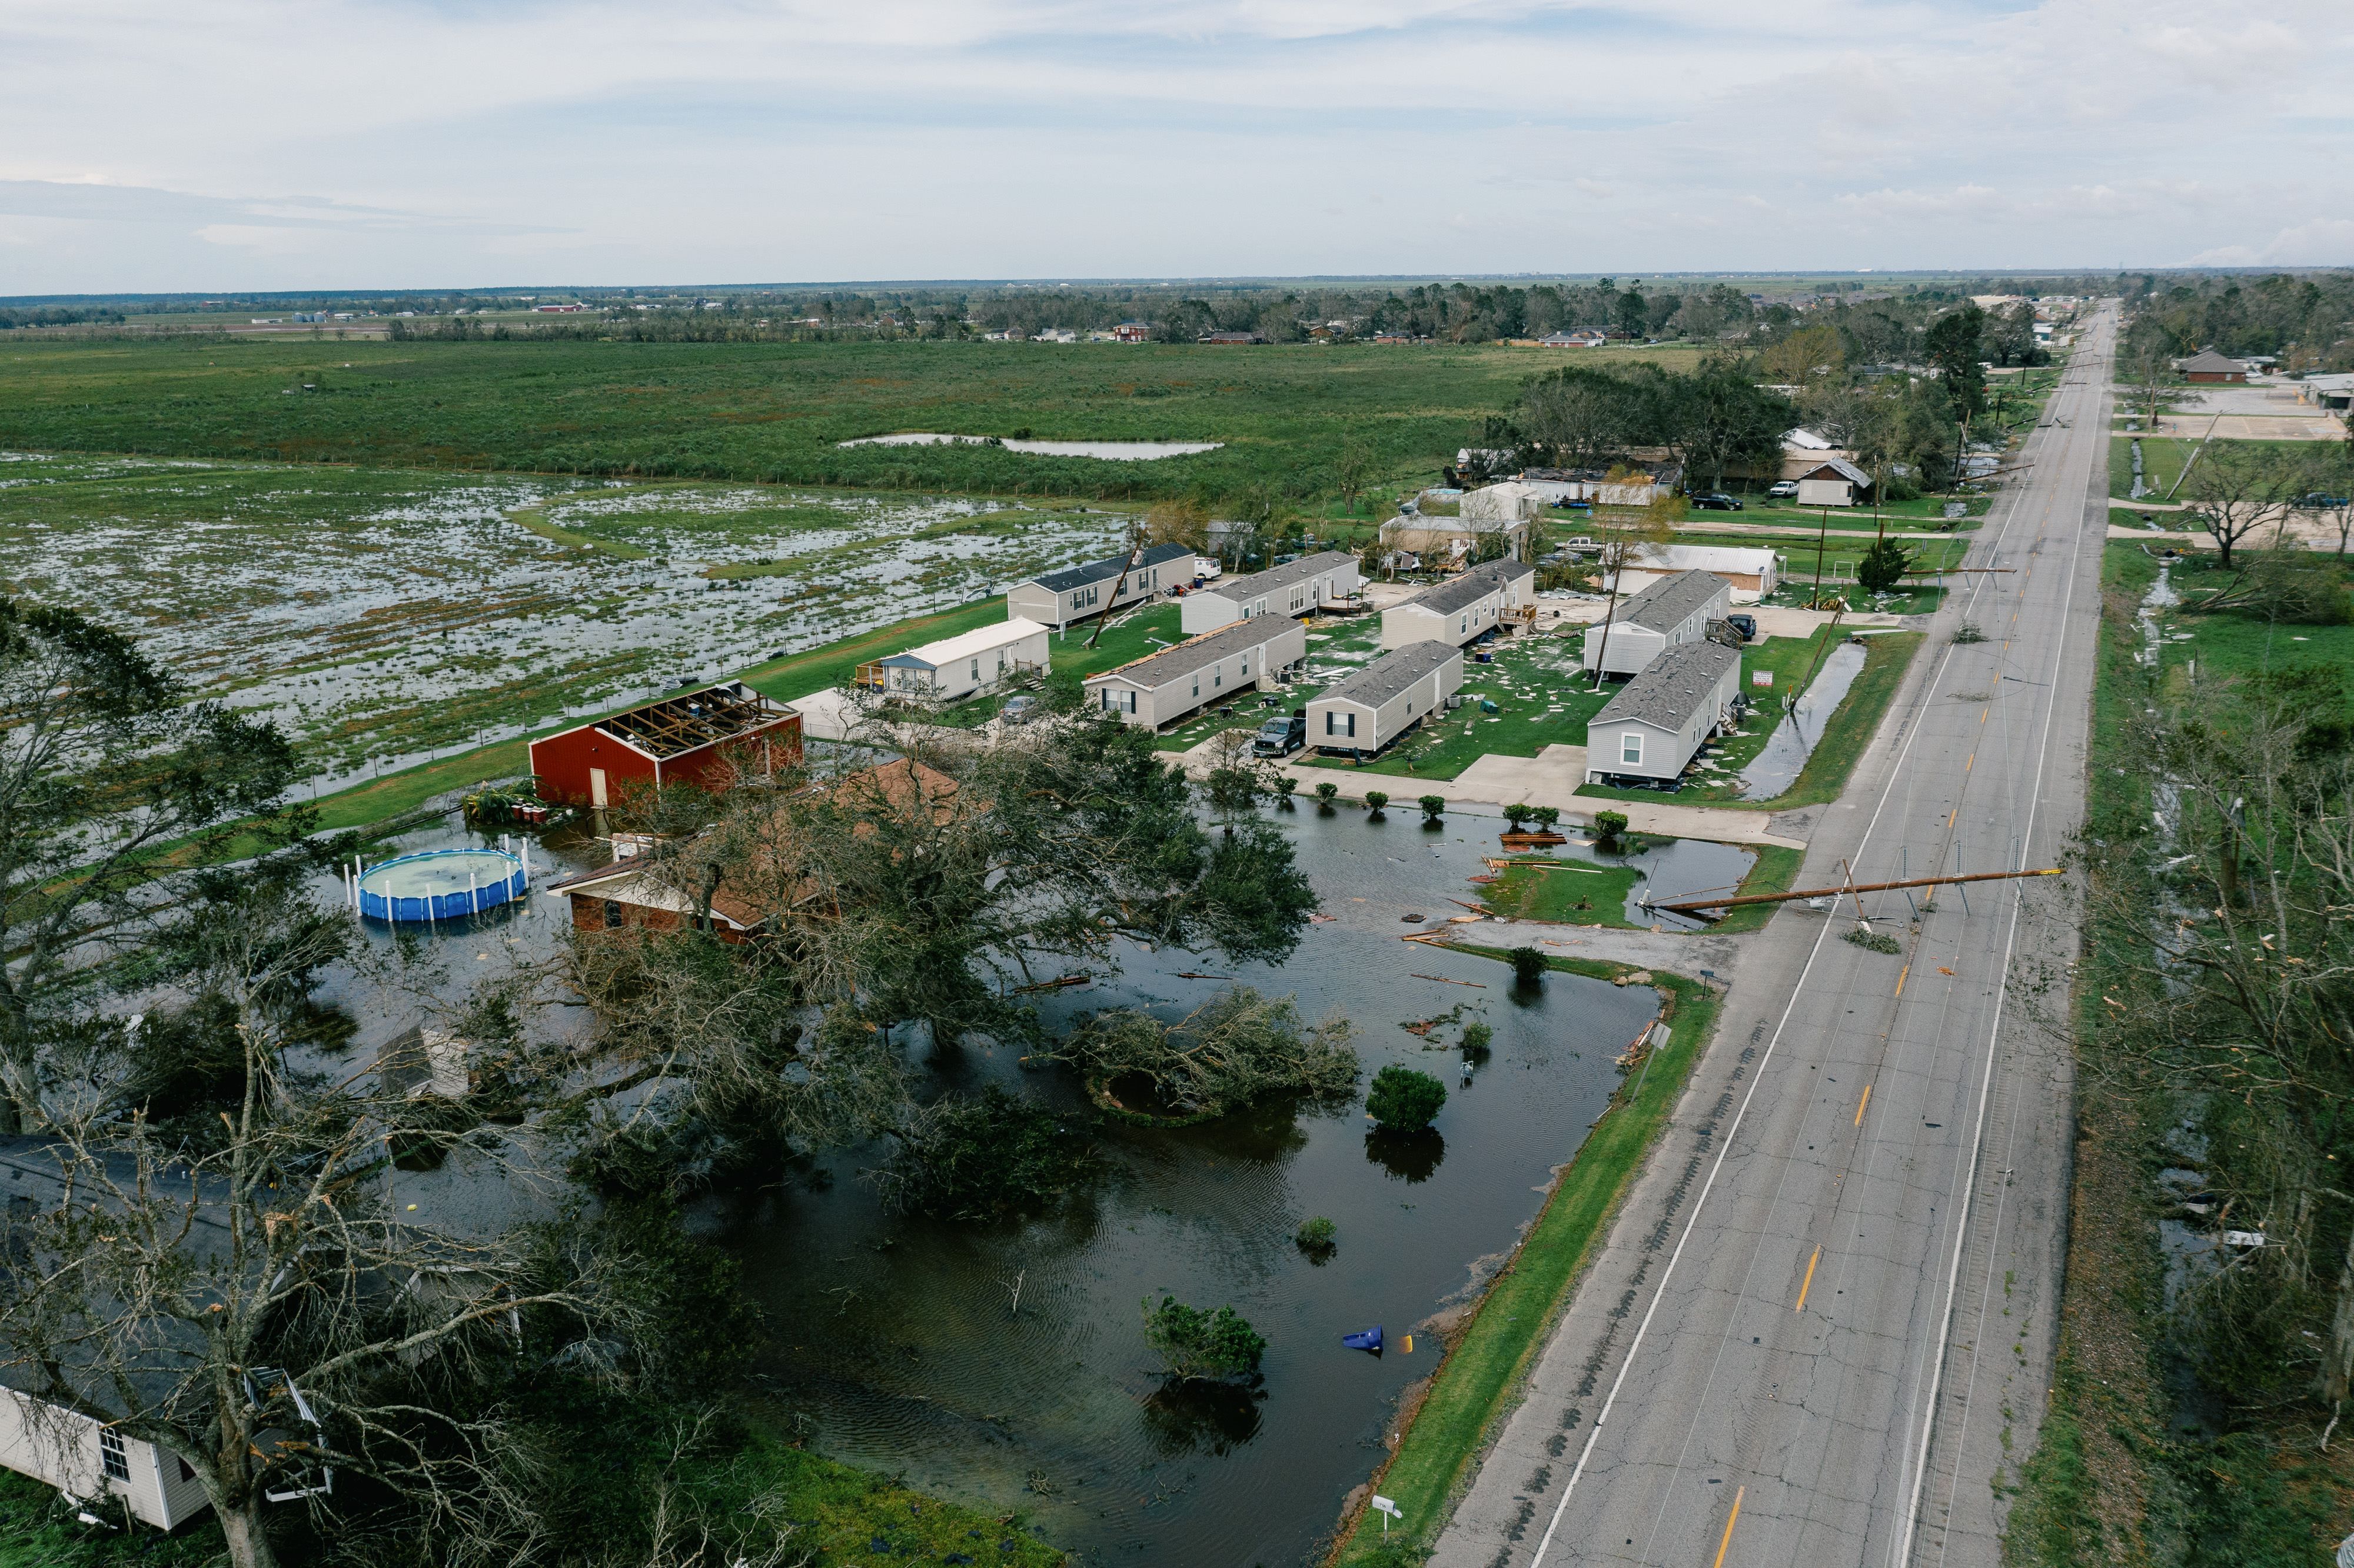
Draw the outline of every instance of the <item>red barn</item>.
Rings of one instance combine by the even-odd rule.
[[[626,780],[657,787],[687,781],[716,788],[731,773],[767,773],[799,763],[802,751],[801,717],[737,681],[667,698],[530,743],[529,753],[542,799],[602,808],[618,801]]]

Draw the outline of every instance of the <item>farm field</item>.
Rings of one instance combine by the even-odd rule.
[[[689,344],[575,342],[335,342],[194,338],[13,343],[0,357],[0,449],[95,451],[610,477],[663,477],[952,493],[1125,499],[1191,494],[1234,502],[1338,495],[1343,447],[1363,443],[1366,484],[1426,483],[1530,376],[1564,362],[1560,351],[1487,345],[1247,346],[913,343]],[[907,431],[1088,440],[1201,440],[1225,443],[1216,451],[1143,462],[1034,455],[977,445],[840,447],[843,440]],[[1687,369],[1697,348],[1589,350],[1585,364],[1648,361]]]
[[[302,744],[323,786],[509,739],[580,712],[598,712],[981,598],[990,619],[1002,618],[1002,588],[1031,574],[1106,552],[1125,519],[1103,511],[745,486],[547,479],[290,465],[12,454],[0,464],[0,590],[80,607],[142,641],[206,694],[275,715]]]

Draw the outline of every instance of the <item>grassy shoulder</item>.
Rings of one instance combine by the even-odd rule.
[[[1780,845],[1756,845],[1757,858],[1735,891],[1737,895],[1744,895],[1790,891],[1803,865],[1805,851]],[[1738,906],[1726,912],[1725,917],[1710,929],[1720,934],[1737,934],[1763,929],[1781,906],[1776,903]]]
[[[1900,631],[1877,634],[1866,639],[1865,661],[1791,788],[1770,800],[1739,799],[1735,781],[1687,785],[1667,798],[1656,790],[1623,789],[1589,783],[1576,791],[1582,797],[1656,803],[1665,799],[1679,804],[1706,804],[1767,812],[1835,800],[1844,789],[1855,765],[1871,742],[1897,692],[1913,656],[1925,638],[1924,632]],[[1728,744],[1723,755],[1727,767],[1738,768],[1763,748],[1763,736],[1734,737],[1734,743],[1748,742],[1745,755]]]
[[[1625,1082],[1563,1171],[1511,1266],[1500,1274],[1442,1362],[1394,1455],[1373,1478],[1373,1489],[1397,1501],[1405,1520],[1384,1538],[1380,1521],[1366,1514],[1346,1522],[1333,1559],[1342,1564],[1420,1563],[1437,1539],[1473,1458],[1482,1451],[1554,1324],[1660,1131],[1716,1024],[1720,1003],[1715,992],[1699,982],[1655,973],[1670,1028],[1670,1043]],[[1629,972],[1628,966],[1555,957],[1547,959],[1553,970],[1606,979]],[[1467,947],[1459,949],[1501,959],[1500,949]]]

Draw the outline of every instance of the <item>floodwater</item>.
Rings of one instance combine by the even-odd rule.
[[[1756,858],[1755,851],[1735,845],[1692,839],[1653,840],[1633,853],[1611,854],[1596,849],[1578,852],[1600,863],[1632,867],[1640,874],[1628,892],[1623,917],[1639,924],[1659,924],[1670,930],[1700,930],[1710,923],[1673,913],[1644,909],[1641,900],[1674,901],[1699,895],[1736,890]]]
[[[1113,461],[1151,461],[1218,450],[1223,442],[1115,441],[1067,441],[1005,438],[995,442],[1005,450],[1039,455],[1085,457]],[[901,433],[845,440],[836,444],[844,448],[866,445],[903,446],[958,444],[990,445],[991,437],[934,433]]]
[[[724,1234],[776,1330],[776,1351],[760,1371],[775,1418],[831,1455],[1002,1510],[1026,1509],[1048,1538],[1088,1563],[1292,1563],[1309,1552],[1382,1457],[1381,1434],[1400,1390],[1436,1368],[1439,1346],[1429,1335],[1378,1359],[1341,1346],[1341,1334],[1380,1323],[1393,1341],[1485,1279],[1534,1214],[1552,1170],[1572,1153],[1619,1081],[1614,1062],[1656,1010],[1656,993],[1557,974],[1522,994],[1503,964],[1400,943],[1402,906],[1439,919],[1491,842],[1484,821],[1426,832],[1408,816],[1306,809],[1274,815],[1296,834],[1306,866],[1337,922],[1312,927],[1286,969],[1230,968],[1182,954],[1129,952],[1123,973],[1101,988],[1060,993],[1046,1011],[1058,1025],[1081,1009],[1140,1003],[1172,1017],[1211,998],[1225,981],[1178,974],[1215,970],[1273,993],[1295,992],[1307,1020],[1337,1007],[1354,1022],[1367,1075],[1392,1061],[1438,1073],[1451,1096],[1431,1134],[1391,1140],[1369,1134],[1359,1107],[1295,1115],[1286,1107],[1182,1131],[1107,1126],[1098,1139],[1105,1172],[1087,1193],[1030,1221],[979,1225],[888,1216],[858,1172],[881,1160],[881,1149],[848,1150],[824,1161],[822,1190],[803,1186],[733,1214]],[[1269,1340],[1263,1383],[1250,1390],[1181,1391],[1163,1387],[1141,1337],[1141,1302],[1167,1292],[1204,1308],[1231,1304]],[[932,1087],[972,1090],[991,1081],[1080,1113],[1079,1087],[1061,1072],[1025,1073],[1006,1051],[974,1045],[928,1069]],[[1455,1024],[1435,1030],[1436,1050],[1399,1026],[1460,1007],[1494,1029],[1492,1054],[1463,1087]],[[1320,1266],[1299,1251],[1292,1233],[1313,1214],[1337,1223],[1339,1251]]]
[[[1828,722],[1864,664],[1865,648],[1845,641],[1832,650],[1813,680],[1766,741],[1766,747],[1740,774],[1743,797],[1769,800],[1793,786]]]
[[[1392,1061],[1439,1075],[1450,1098],[1426,1136],[1371,1136],[1359,1105],[1302,1113],[1284,1105],[1192,1129],[1100,1128],[1101,1177],[1065,1204],[1027,1220],[970,1224],[885,1214],[863,1172],[885,1158],[880,1144],[836,1151],[781,1192],[705,1202],[700,1220],[737,1258],[771,1325],[773,1346],[751,1379],[767,1418],[828,1454],[1004,1513],[1019,1510],[1082,1563],[1291,1564],[1309,1553],[1382,1457],[1382,1434],[1402,1390],[1437,1367],[1439,1341],[1419,1330],[1412,1354],[1394,1348],[1433,1312],[1472,1298],[1533,1217],[1553,1169],[1572,1156],[1620,1079],[1614,1062],[1658,1010],[1657,993],[1557,973],[1523,992],[1502,963],[1399,941],[1449,918],[1502,823],[1486,815],[1453,816],[1434,831],[1410,814],[1305,806],[1267,815],[1290,833],[1331,922],[1312,925],[1281,970],[1129,948],[1100,986],[1048,994],[1042,1010],[1058,1031],[1086,1009],[1144,1004],[1173,1019],[1235,980],[1296,996],[1304,1021],[1337,1008],[1354,1023],[1366,1076]],[[419,992],[453,1003],[477,976],[556,951],[569,926],[563,902],[535,889],[522,904],[423,935],[440,974],[413,977],[407,997],[352,989],[365,1054],[417,1020]],[[1204,1308],[1233,1304],[1270,1342],[1261,1383],[1206,1393],[1164,1388],[1141,1336],[1141,1303],[1167,1292]],[[974,1043],[943,1062],[910,1044],[923,1094],[996,1084],[1083,1116],[1085,1097],[1068,1074],[1023,1069],[1011,1051]],[[1739,880],[1722,846],[1666,844],[1635,856],[1665,891]],[[440,1171],[400,1174],[400,1198],[440,1213],[498,1201],[456,1160]],[[604,847],[577,824],[540,841],[535,879],[602,862]],[[496,842],[448,824],[407,834],[375,855]],[[1336,1222],[1339,1250],[1320,1265],[1298,1250],[1293,1232],[1315,1214]],[[1461,1083],[1460,1026],[1478,1018],[1494,1029],[1491,1054]],[[1379,1323],[1394,1348],[1379,1358],[1341,1347],[1341,1334]],[[1426,1044],[1400,1025],[1459,1011]],[[378,925],[369,940],[388,954],[399,939]]]

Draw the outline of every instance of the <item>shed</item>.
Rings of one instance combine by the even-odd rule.
[[[1067,625],[1154,598],[1172,587],[1191,584],[1197,570],[1192,547],[1172,543],[1147,548],[1131,566],[1128,553],[1042,575],[1016,586],[1006,593],[1009,619],[1032,620],[1059,630]]]
[[[1426,641],[1394,650],[1325,689],[1308,705],[1308,743],[1326,752],[1368,756],[1379,752],[1437,711],[1461,686],[1464,668],[1463,652],[1450,641]]]
[[[1586,782],[1612,785],[1666,783],[1679,779],[1705,739],[1733,721],[1740,696],[1741,653],[1736,650],[1705,639],[1669,649],[1623,688],[1588,723]]]
[[[771,777],[777,768],[797,766],[801,757],[801,720],[792,709],[777,705],[742,682],[732,682],[663,699],[530,742],[529,756],[542,799],[603,809],[615,802],[625,779],[660,787],[683,783],[717,789],[747,772]]]
[[[1630,591],[1648,586],[1639,574],[1655,573],[1663,576],[1691,570],[1703,571],[1724,580],[1735,592],[1736,601],[1744,595],[1753,599],[1773,591],[1779,583],[1780,557],[1770,548],[1676,544],[1664,546],[1646,545],[1637,546],[1626,568],[1629,577],[1623,589]]]
[[[1269,614],[1296,617],[1313,613],[1327,606],[1343,606],[1358,591],[1362,582],[1357,556],[1342,552],[1326,550],[1250,575],[1221,578],[1186,596],[1181,602],[1181,628],[1189,637],[1218,630],[1236,620]]]
[[[1087,679],[1085,685],[1096,705],[1129,724],[1156,728],[1173,724],[1211,705],[1230,698],[1299,663],[1306,657],[1306,634],[1300,624],[1286,616],[1254,616]]]
[[[1401,650],[1427,640],[1459,646],[1491,632],[1515,610],[1534,601],[1535,567],[1515,560],[1497,560],[1469,567],[1462,573],[1384,611],[1381,638],[1384,649]]]
[[[2247,366],[2241,362],[2224,355],[2211,349],[2207,349],[2185,360],[2178,362],[2177,367],[2188,382],[2198,384],[2243,384],[2247,379]]]
[[[1873,485],[1870,475],[1842,457],[1829,456],[1805,465],[1797,476],[1799,505],[1850,506],[1866,497]]]
[[[1589,628],[1585,638],[1584,668],[1607,674],[1637,674],[1670,649],[1705,640],[1710,621],[1723,619],[1730,608],[1732,588],[1719,576],[1693,569],[1661,578],[1617,606],[1603,625]]]
[[[1469,490],[1462,497],[1458,508],[1462,520],[1493,524],[1514,521],[1525,521],[1540,516],[1555,497],[1548,489],[1519,481],[1509,481]]]
[[[1049,626],[1018,617],[856,667],[856,683],[893,695],[930,702],[951,702],[985,691],[1020,673],[1045,673],[1051,667]]]

